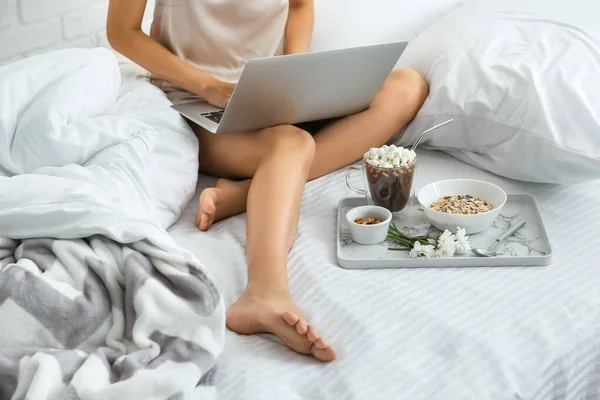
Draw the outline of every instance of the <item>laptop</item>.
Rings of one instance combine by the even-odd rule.
[[[407,42],[389,43],[344,49],[251,59],[246,65],[229,102],[225,109],[215,107],[202,100],[171,106],[185,117],[215,134],[251,131],[284,124],[295,124],[350,115],[367,109],[406,48]]]

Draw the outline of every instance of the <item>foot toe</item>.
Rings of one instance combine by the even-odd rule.
[[[202,216],[201,210],[198,210],[195,217],[195,226],[199,228],[200,227],[201,219],[201,214]]]
[[[216,212],[217,194],[217,189],[213,188],[209,188],[204,190],[201,194],[199,202],[199,207],[198,211],[196,215],[195,222],[199,230],[204,231],[208,230],[212,224],[214,220]]]
[[[314,341],[314,346],[322,350],[327,348],[328,346],[328,345],[323,338],[319,338],[315,343]]]
[[[293,326],[297,324],[300,319],[300,317],[293,313],[289,312],[285,312],[282,316],[285,321],[290,325]]]
[[[328,362],[333,361],[336,357],[336,352],[331,346],[327,346],[323,349],[320,349],[315,346],[312,346],[311,350],[311,354],[317,359],[324,362]]]
[[[306,334],[309,341],[313,343],[317,341],[320,337],[312,326],[308,326]]]
[[[214,215],[205,214],[203,213],[201,217],[201,221],[199,227],[200,230],[205,231],[210,227],[214,219]]]
[[[307,324],[304,320],[300,319],[297,323],[296,325],[296,329],[299,334],[304,335],[307,333],[308,328]]]

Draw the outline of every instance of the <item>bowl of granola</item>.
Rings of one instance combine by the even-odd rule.
[[[354,242],[363,245],[372,245],[382,243],[387,237],[390,223],[392,219],[392,213],[384,207],[374,206],[360,206],[354,208],[347,212],[346,217],[349,225],[352,238]]]
[[[503,189],[489,182],[470,179],[452,179],[435,182],[427,185],[420,190],[417,196],[419,203],[423,208],[426,216],[431,224],[442,231],[447,230],[454,232],[460,227],[466,230],[468,234],[478,233],[490,227],[499,215],[507,199],[507,194]]]

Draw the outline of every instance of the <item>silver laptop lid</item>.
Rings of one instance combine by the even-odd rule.
[[[407,42],[392,43],[345,49],[254,59],[248,62],[218,128],[219,133],[254,130],[276,125],[297,123],[349,115],[364,110],[368,107],[407,46]]]

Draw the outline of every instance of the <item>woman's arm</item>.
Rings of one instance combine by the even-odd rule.
[[[179,86],[202,97],[215,106],[225,107],[233,91],[234,84],[226,83],[218,80],[211,75],[194,67],[172,53],[166,48],[151,38],[142,31],[141,26],[147,0],[110,0],[107,23],[107,35],[109,43],[114,49],[153,74]]]
[[[285,54],[294,54],[308,52],[311,42],[314,24],[314,0],[290,0],[289,12],[286,26],[285,39]]]

